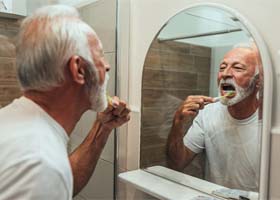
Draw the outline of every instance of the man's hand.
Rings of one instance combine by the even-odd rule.
[[[200,96],[196,95],[198,96],[188,96],[187,98],[181,105],[178,109],[175,114],[174,120],[177,122],[182,123],[187,123],[193,120],[197,115],[200,109],[201,110],[202,110],[206,104],[215,102],[214,101],[213,98],[205,96]]]
[[[183,140],[188,125],[197,115],[199,111],[204,108],[204,105],[214,102],[213,98],[205,96],[200,96],[188,96],[187,98],[181,105],[176,112],[174,118],[172,127],[170,133],[168,137],[167,144],[168,165],[172,168],[178,170],[182,170],[189,164],[196,154],[189,149],[184,145]]]
[[[98,121],[102,124],[103,128],[107,129],[111,131],[111,130],[120,126],[130,120],[130,110],[125,102],[120,100],[117,96],[113,97],[111,102],[106,109],[106,110],[97,114],[97,121]]]

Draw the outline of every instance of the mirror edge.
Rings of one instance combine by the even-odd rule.
[[[271,126],[272,104],[273,78],[272,64],[268,49],[264,40],[260,34],[255,26],[244,16],[237,10],[226,5],[218,3],[201,3],[197,3],[191,4],[185,7],[180,10],[174,15],[168,18],[167,22],[162,25],[162,26],[155,36],[156,37],[161,31],[167,25],[169,21],[179,13],[185,10],[200,6],[209,6],[221,9],[226,11],[230,13],[240,20],[242,24],[252,36],[259,50],[261,57],[263,67],[264,79],[263,85],[264,83],[263,106],[263,118],[261,144],[261,156],[260,167],[259,190],[259,199],[268,199],[269,180],[270,154],[270,148]],[[144,66],[143,65],[142,76],[143,80],[143,76]],[[150,48],[148,48],[147,51],[148,52]]]

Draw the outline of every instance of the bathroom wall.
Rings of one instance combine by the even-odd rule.
[[[12,12],[19,15],[26,16],[27,14],[27,0],[6,0],[8,1],[12,1]],[[37,1],[39,0],[35,0]]]
[[[26,16],[26,0],[1,0],[0,11],[4,13],[15,14],[15,15]],[[1,12],[0,15],[2,14]]]
[[[32,12],[38,8],[49,4],[56,3],[58,2],[55,0],[25,0],[26,2],[26,14],[28,15],[32,14]],[[20,0],[16,0],[18,1]]]
[[[109,73],[110,77],[107,90],[110,95],[115,95],[115,57],[116,53],[115,44],[116,11],[116,0],[100,0],[95,2],[78,8],[83,20],[93,27],[102,42],[105,56],[111,66],[111,69]],[[114,132],[112,132],[98,162],[95,172],[87,185],[75,199],[78,200],[113,199],[114,193]],[[77,146],[81,143],[86,136],[94,121],[96,113],[91,111],[89,111],[84,114],[72,133],[69,148],[73,150]]]
[[[172,41],[160,43],[154,39],[149,50],[144,64],[142,92],[142,104],[141,127],[141,140],[140,167],[147,167],[157,165],[161,165],[166,166],[166,142],[172,123],[175,111],[186,97],[190,95],[209,95],[209,82],[210,74],[211,52],[211,48]],[[202,171],[203,167],[195,162],[192,166],[185,169],[187,173],[195,176],[202,177]],[[196,161],[201,163],[201,157]]]
[[[98,0],[56,0],[58,3],[65,4],[72,6],[80,7],[93,3],[97,1],[100,1]]]
[[[13,19],[2,17],[0,17],[0,107],[2,107],[10,103],[14,98],[18,97],[22,94],[21,93],[17,80],[16,76],[15,63],[15,48],[13,42],[14,38],[17,33],[19,28],[19,24],[17,19]]]

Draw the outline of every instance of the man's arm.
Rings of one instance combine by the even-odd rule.
[[[104,112],[98,113],[97,118],[92,128],[89,132],[88,135],[78,148],[75,149],[75,150],[69,157],[70,162],[74,179],[74,196],[79,193],[89,180],[94,171],[100,156],[109,136],[113,129],[118,127],[125,123],[130,119],[129,115],[130,111],[127,107],[125,102],[119,101],[115,97],[114,102],[114,106],[110,105]]]
[[[171,168],[181,171],[192,161],[196,154],[184,145],[183,139],[187,128],[187,124],[192,122],[192,121],[198,114],[199,110],[203,109],[205,104],[214,102],[211,97],[201,96],[189,96],[182,104],[178,109],[175,114],[172,127],[167,141],[167,149],[168,163]]]
[[[181,171],[190,163],[195,156],[196,154],[189,149],[184,145],[183,139],[186,129],[185,131],[185,126],[184,126],[179,122],[174,119],[172,127],[169,136],[168,135],[167,145],[168,165],[173,169]]]

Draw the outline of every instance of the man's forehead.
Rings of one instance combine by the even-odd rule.
[[[94,49],[96,49],[98,51],[103,52],[103,46],[101,41],[96,34],[90,34],[88,37],[89,42],[90,46],[94,47]]]
[[[233,55],[247,55],[253,53],[253,50],[252,50],[248,48],[241,48],[237,47],[239,48],[235,48],[231,50],[227,53],[226,52],[226,56],[228,55],[232,56]]]
[[[225,54],[224,59],[224,60],[231,59],[243,59],[239,61],[255,61],[256,59],[256,55],[254,50],[247,48],[235,48],[229,51],[229,52]]]

